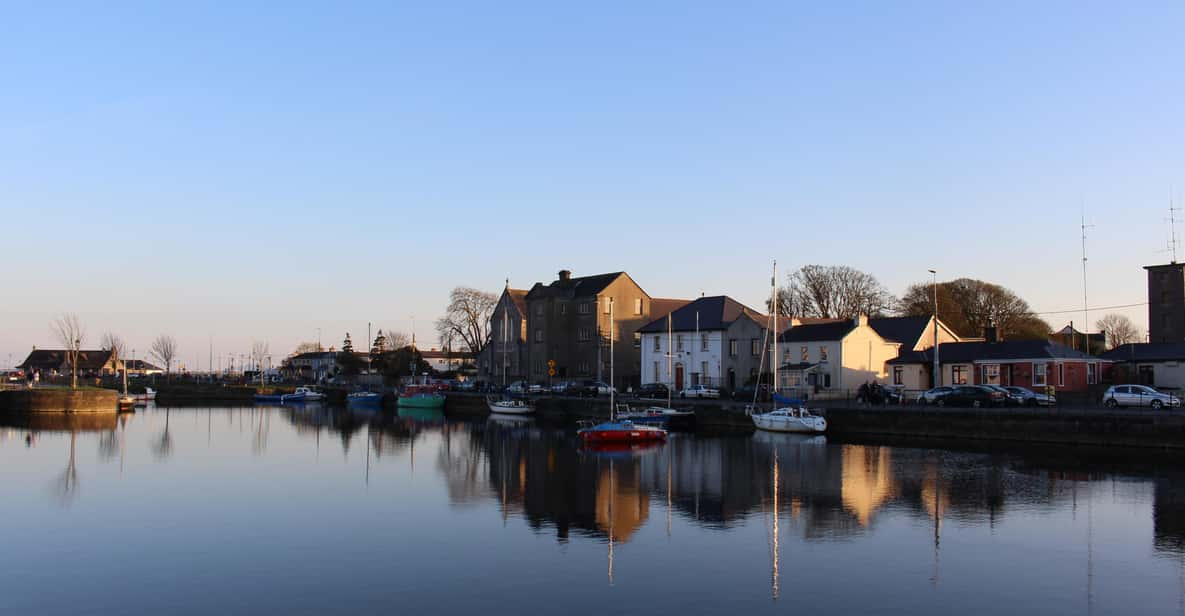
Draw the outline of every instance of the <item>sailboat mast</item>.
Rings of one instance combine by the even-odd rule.
[[[673,312],[668,313],[668,346],[667,350],[668,366],[668,377],[670,381],[670,385],[668,388],[668,408],[671,408],[673,390],[675,386],[673,375],[673,335],[672,316]]]
[[[771,401],[778,390],[778,333],[779,335],[778,326],[779,299],[778,295],[776,260],[774,260],[771,280],[772,294],[772,300],[771,305],[773,313],[773,356],[771,357],[773,380],[771,388]],[[776,409],[776,400],[773,400],[774,406]]]
[[[610,399],[610,421],[613,421],[615,414],[615,402],[614,345],[615,332],[614,315],[614,306],[613,297],[609,298],[609,337],[610,373],[609,393]]]

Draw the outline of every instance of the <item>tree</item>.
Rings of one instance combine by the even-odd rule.
[[[1129,317],[1116,313],[1108,313],[1096,322],[1096,328],[1104,333],[1107,349],[1113,349],[1124,344],[1139,342],[1141,332]]]
[[[316,342],[301,342],[296,348],[292,354],[296,355],[307,353],[320,352],[324,349]]]
[[[786,316],[850,319],[862,314],[874,317],[882,316],[889,312],[897,301],[874,276],[847,266],[807,265],[788,275],[786,287],[779,290],[778,303],[779,315]]]
[[[391,329],[386,329],[385,334],[386,346],[388,350],[400,349],[400,348],[411,345],[411,339],[409,335],[405,333]]]
[[[477,354],[485,343],[489,335],[489,321],[498,300],[498,295],[467,287],[456,287],[450,294],[450,301],[445,315],[436,321],[435,328],[441,339],[449,339],[462,344],[472,353]]]
[[[103,334],[101,345],[101,349],[113,352],[117,359],[123,359],[125,353],[126,345],[123,339],[117,334],[109,331]]]
[[[1046,339],[1049,333],[1049,325],[1034,313],[1027,302],[1005,287],[977,279],[962,278],[938,284],[939,319],[962,337],[976,337],[984,335],[985,329],[990,326],[995,327],[998,339]],[[932,283],[920,283],[909,286],[899,305],[899,312],[904,315],[928,316],[932,314],[935,288]]]
[[[343,342],[342,350],[338,353],[337,360],[338,368],[343,375],[349,377],[355,376],[361,372],[362,365],[362,361],[354,351],[352,341],[348,332]]]
[[[171,365],[173,361],[177,356],[177,344],[174,338],[165,334],[160,334],[153,342],[151,346],[151,354],[157,359],[165,364],[167,378],[171,378],[170,373]]]
[[[66,350],[68,361],[71,367],[72,380],[71,387],[76,390],[78,385],[77,372],[78,361],[82,343],[85,338],[85,328],[76,314],[68,313],[62,315],[51,324],[53,331]]]
[[[384,377],[384,381],[389,384],[396,384],[401,377],[412,376],[431,370],[430,365],[422,359],[421,353],[409,344],[399,348],[386,351],[375,361],[374,366]]]
[[[264,378],[263,363],[270,353],[270,345],[265,341],[252,341],[251,356],[256,367],[259,377],[260,386],[264,386]]]

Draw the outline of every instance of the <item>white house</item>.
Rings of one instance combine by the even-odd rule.
[[[661,318],[652,321],[638,330],[641,359],[641,383],[662,383],[677,391],[691,385],[702,384],[717,388],[734,389],[756,378],[761,356],[761,345],[766,319],[764,315],[726,296],[700,297]]]

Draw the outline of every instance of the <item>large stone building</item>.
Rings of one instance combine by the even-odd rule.
[[[615,385],[623,391],[640,383],[641,372],[640,357],[641,335],[637,332],[642,326],[684,304],[686,300],[670,300],[650,297],[627,273],[617,272],[574,278],[569,270],[562,270],[555,281],[548,284],[536,283],[525,297],[527,317],[526,337],[528,381],[546,383],[561,379],[592,378],[606,382],[610,380],[609,336],[614,340]],[[613,313],[612,328],[610,324],[611,304]]]
[[[766,337],[767,316],[727,296],[702,297],[679,308],[668,315],[655,319],[640,329],[642,374],[642,383],[662,383],[677,392],[690,385],[702,384],[711,387],[733,390],[755,379],[760,366],[763,341]]]
[[[1174,262],[1166,265],[1146,266],[1147,273],[1148,305],[1148,322],[1149,342],[1185,342],[1185,265]]]
[[[478,357],[478,376],[483,380],[494,383],[511,382],[529,379],[527,364],[528,351],[526,338],[527,334],[526,303],[527,290],[509,288],[508,282],[494,309],[490,319],[490,338],[484,346]]]

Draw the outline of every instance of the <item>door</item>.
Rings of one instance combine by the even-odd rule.
[[[675,366],[675,390],[680,391],[684,389],[684,367],[682,363],[677,363]]]
[[[736,387],[736,378],[735,369],[730,368],[728,372],[727,379],[727,386],[730,391],[735,391]]]

